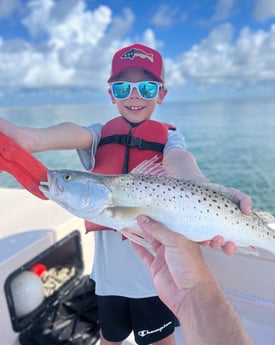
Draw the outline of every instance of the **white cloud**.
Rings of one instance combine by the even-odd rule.
[[[184,70],[177,64],[171,59],[165,59],[165,71],[166,85],[168,89],[172,89],[174,87],[181,86],[185,84],[186,82],[186,80],[184,76]]]
[[[9,17],[12,13],[20,9],[21,7],[21,5],[20,0],[0,0],[0,19],[3,18]]]
[[[271,81],[275,82],[275,25],[271,26],[270,31],[266,31],[260,30],[254,33],[247,28],[242,29],[236,42],[233,42],[233,27],[229,24],[224,24],[212,31],[209,36],[198,45],[194,46],[191,50],[182,55],[178,60],[178,67],[183,76],[196,80],[198,83],[213,84],[238,85],[246,83],[253,83]]]
[[[163,27],[167,28],[171,26],[180,21],[184,21],[185,20],[187,15],[185,13],[181,13],[181,9],[177,6],[173,5],[174,6],[170,6],[166,4],[161,4],[158,9],[154,16],[152,17],[151,22],[154,25],[158,27]]]
[[[142,44],[144,44],[153,48],[154,49],[161,50],[164,44],[165,43],[156,39],[154,31],[151,29],[147,29],[143,34],[141,39],[137,41],[144,43]]]
[[[73,2],[71,1],[65,3],[70,6],[70,12],[66,7],[65,15],[58,17],[56,16],[56,12],[60,6],[52,0],[33,0],[28,3],[28,7],[30,8],[30,15],[23,20],[23,22],[33,36],[40,34],[47,34],[49,38],[48,45],[55,49],[62,48],[72,43],[80,46],[86,44],[95,46],[102,37],[103,37],[107,27],[111,21],[111,10],[105,6],[100,6],[93,12],[87,10],[84,2],[82,1]],[[64,8],[64,2],[62,4]]]
[[[52,8],[54,8],[55,4],[54,1],[50,0],[31,0],[27,3],[28,13],[29,13],[27,17],[22,20],[23,25],[25,25],[32,36],[36,36],[42,33],[48,32],[47,31],[47,25],[50,24],[50,12]]]
[[[4,90],[9,88],[36,89],[72,88],[70,89],[85,88],[100,93],[107,88],[106,81],[110,72],[110,64],[114,51],[126,45],[139,41],[163,52],[166,44],[157,38],[155,31],[149,28],[141,32],[137,32],[134,40],[130,35],[136,19],[132,10],[126,7],[115,17],[108,6],[99,6],[93,10],[87,9],[85,0],[32,0],[27,3],[28,13],[22,21],[31,38],[29,41],[23,39],[5,40],[0,37],[0,87]],[[219,26],[213,30],[202,40],[177,58],[165,58],[166,83],[170,90],[174,87],[179,90],[178,85],[185,86],[197,84],[202,89],[206,86],[218,85],[234,87],[254,85],[271,82],[275,83],[275,24],[266,30],[252,31],[247,27],[236,33],[232,24],[227,23]],[[233,0],[220,0],[217,5],[216,18],[225,18],[230,12],[233,5]],[[174,17],[174,12],[168,12],[168,16]]]
[[[218,0],[217,4],[216,5],[215,12],[213,16],[212,20],[217,21],[222,21],[226,20],[230,17],[234,4],[235,0]]]
[[[258,21],[264,21],[270,18],[275,17],[275,2],[272,0],[257,0],[253,15],[254,15],[254,18]]]
[[[107,6],[100,6],[93,11],[88,11],[83,1],[66,1],[57,3],[51,0],[33,0],[28,3],[29,11],[28,16],[24,18],[23,22],[33,37],[35,42],[40,42],[40,37],[44,37],[40,44],[21,41],[5,42],[1,40],[0,53],[0,84],[7,86],[30,87],[88,86],[105,84],[109,71],[109,66],[114,49],[121,46],[118,39],[111,44],[108,35],[113,35],[120,25],[127,28],[133,22],[128,23],[129,11],[124,14],[125,18],[120,21],[116,18],[112,26],[112,12]],[[64,4],[70,6],[65,9]],[[60,7],[62,4],[62,12]]]

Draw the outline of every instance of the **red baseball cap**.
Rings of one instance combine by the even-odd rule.
[[[153,49],[141,44],[134,44],[121,49],[113,55],[111,75],[107,82],[112,82],[118,74],[127,69],[134,68],[140,68],[149,72],[157,78],[160,82],[164,83],[164,70],[162,58],[159,52]]]

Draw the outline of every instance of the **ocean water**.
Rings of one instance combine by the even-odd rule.
[[[189,103],[167,103],[158,107],[152,119],[168,122],[177,126],[177,130],[182,132],[186,139],[187,147],[195,156],[201,170],[211,181],[239,189],[251,196],[255,208],[275,213],[275,99],[264,99],[226,100],[209,101]],[[23,126],[43,127],[66,121],[72,121],[84,126],[93,123],[99,122],[103,123],[117,115],[116,108],[110,104],[95,104],[91,105],[27,107],[12,107],[0,108],[0,116]],[[83,169],[75,151],[50,151],[37,154],[36,155],[49,169]],[[21,186],[12,177],[3,171],[0,175],[0,187],[17,188]]]

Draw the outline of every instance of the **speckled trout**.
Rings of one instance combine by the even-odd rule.
[[[182,179],[154,174],[133,173],[118,175],[104,175],[68,170],[56,170],[48,172],[48,183],[40,187],[41,191],[49,198],[73,214],[94,223],[121,231],[128,238],[146,246],[146,239],[138,225],[136,219],[137,215],[146,215],[162,223],[173,231],[185,235],[188,239],[199,242],[210,239],[217,235],[222,235],[226,241],[232,241],[241,246],[251,246],[265,249],[275,253],[275,230],[270,223],[274,221],[274,218],[267,220],[255,213],[250,216],[245,215],[240,211],[239,204],[225,187],[210,183],[202,183],[187,181]]]

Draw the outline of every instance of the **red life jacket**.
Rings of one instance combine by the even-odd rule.
[[[91,172],[103,174],[118,174],[130,172],[143,161],[150,159],[157,155],[160,157],[159,162],[162,162],[163,150],[168,138],[168,129],[175,130],[175,127],[171,125],[152,120],[147,120],[135,126],[131,124],[122,117],[118,117],[109,121],[102,127],[101,134],[101,139],[96,152],[95,159],[95,167]],[[86,221],[85,224],[87,232],[94,230],[104,229],[105,228]]]
[[[128,173],[139,164],[143,161],[151,158],[157,154],[160,156],[160,161],[162,160],[163,150],[168,138],[168,129],[176,129],[173,126],[152,120],[147,120],[134,127],[122,117],[118,117],[111,120],[104,125],[101,131],[101,139],[96,152],[95,161],[95,166],[92,172],[104,174],[113,174]]]

